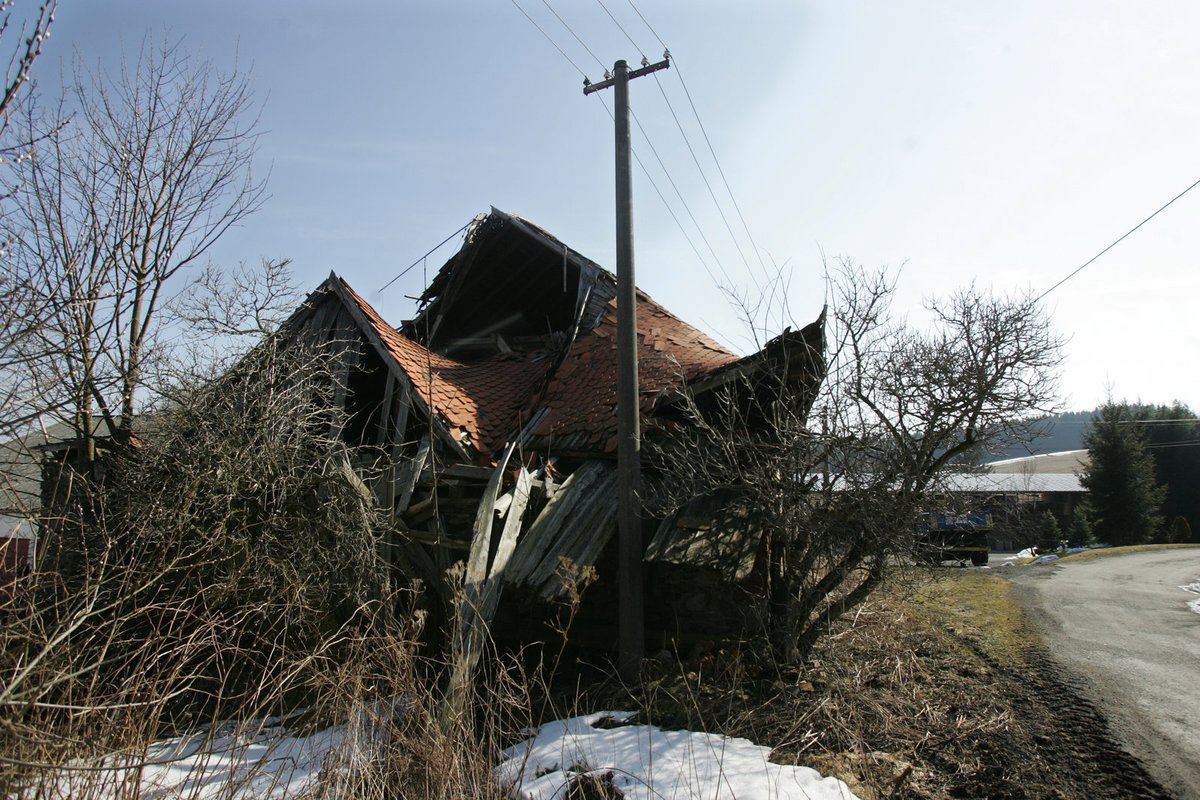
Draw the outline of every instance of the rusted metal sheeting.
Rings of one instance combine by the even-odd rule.
[[[562,558],[569,559],[576,567],[581,568],[594,564],[616,529],[616,467],[611,461],[590,460],[583,463],[558,489],[518,543],[505,575],[506,582],[512,585],[525,585],[533,589],[541,598],[550,601],[561,595],[564,587],[558,574]]]

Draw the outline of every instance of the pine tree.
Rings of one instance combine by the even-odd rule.
[[[1095,534],[1100,541],[1113,545],[1137,544],[1151,539],[1162,523],[1161,508],[1165,490],[1156,483],[1154,464],[1128,404],[1109,401],[1100,408],[1083,440],[1089,451],[1090,465],[1081,475],[1081,482],[1089,493],[1089,503],[1096,513]]]
[[[1195,413],[1186,405],[1176,402],[1171,405],[1134,405],[1129,409],[1138,421],[1137,428],[1154,461],[1156,480],[1166,488],[1161,510],[1167,520],[1183,516],[1193,530],[1200,527],[1200,492],[1195,491],[1200,484],[1200,424]]]
[[[1075,511],[1067,531],[1067,538],[1069,545],[1082,547],[1091,545],[1095,543],[1095,533],[1090,511],[1088,505],[1080,505]]]
[[[1192,530],[1186,518],[1182,516],[1176,516],[1172,521],[1169,538],[1170,543],[1188,543],[1193,541],[1193,537]]]
[[[1048,510],[1043,513],[1039,523],[1038,536],[1038,553],[1047,553],[1059,550],[1062,544],[1062,536],[1058,522],[1053,513]]]

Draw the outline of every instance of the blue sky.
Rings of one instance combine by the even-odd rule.
[[[799,325],[817,316],[823,303],[822,258],[845,256],[870,266],[902,266],[899,308],[919,320],[921,300],[970,282],[998,291],[1048,288],[1200,177],[1200,105],[1194,101],[1200,73],[1200,5],[1193,2],[685,2],[642,0],[636,5],[670,48],[678,68],[631,84],[633,107],[716,254],[710,253],[636,127],[634,144],[703,257],[703,265],[644,175],[634,174],[638,284],[665,306],[739,350],[749,346],[744,326],[709,273],[750,292],[763,272],[722,185],[679,81],[682,74],[764,261],[788,265],[790,314]],[[394,322],[409,316],[423,283],[421,266],[381,294],[377,290],[420,255],[490,205],[527,216],[605,266],[613,266],[612,129],[599,97],[581,95],[582,77],[525,18],[511,0],[424,2],[261,0],[64,2],[38,72],[43,91],[52,91],[58,67],[77,53],[85,62],[111,68],[149,36],[180,38],[193,54],[247,71],[262,111],[258,169],[270,170],[270,201],[213,252],[218,264],[289,256],[305,289],[337,270]],[[1088,408],[1106,395],[1200,406],[1200,371],[1196,371],[1200,187],[1046,298],[1058,329],[1070,338],[1063,384],[1066,405]],[[603,63],[661,57],[662,47],[625,0],[604,0],[638,46],[630,43],[595,0],[551,0],[551,5]],[[517,0],[594,81],[602,68],[539,0]],[[678,115],[740,244],[743,262],[670,114],[664,94]],[[451,252],[449,245],[428,261],[433,272]]]

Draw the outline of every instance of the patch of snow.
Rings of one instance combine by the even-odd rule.
[[[1200,579],[1190,584],[1181,586],[1179,588],[1185,591],[1200,595]],[[1200,598],[1188,601],[1188,606],[1197,613],[1200,613]]]
[[[1034,557],[1036,554],[1035,548],[1030,547],[1018,552],[1012,559],[1021,560]]]
[[[64,797],[104,800],[129,796],[131,787],[139,787],[134,795],[145,800],[274,800],[312,796],[323,780],[327,787],[371,762],[382,743],[382,715],[403,713],[403,702],[369,704],[359,709],[347,724],[336,725],[304,735],[292,735],[279,718],[260,719],[243,723],[223,722],[208,730],[157,741],[141,752],[113,753],[97,759],[73,763],[57,771],[53,776],[25,787],[16,798]]]
[[[605,712],[547,723],[526,741],[505,750],[493,774],[498,784],[519,800],[564,800],[571,781],[585,775],[601,778],[611,775],[612,784],[631,800],[770,798],[777,800],[858,800],[845,783],[809,768],[769,763],[770,749],[746,740],[686,731],[666,731],[647,725],[622,725],[636,715],[626,712]],[[276,719],[241,725],[219,724],[212,729],[156,742],[143,752],[114,754],[66,766],[44,780],[26,786],[15,795],[17,799],[48,797],[108,799],[134,795],[147,800],[281,800],[337,791],[339,778],[367,765],[378,752],[380,728],[377,713],[388,708],[366,708],[349,723],[294,736]]]
[[[768,759],[771,750],[746,740],[688,731],[665,731],[649,725],[619,725],[615,727],[595,727],[603,721],[626,722],[635,716],[627,712],[602,712],[544,724],[531,739],[505,750],[494,776],[519,800],[564,800],[571,780],[583,775],[599,777],[611,774],[612,784],[631,800],[670,800],[674,798],[764,798],[818,800],[857,800],[846,784],[834,777],[823,777],[811,768],[771,764]]]
[[[109,798],[127,796],[131,785],[141,787],[137,795],[145,800],[187,798],[196,800],[289,798],[314,789],[327,756],[346,739],[344,725],[303,736],[290,736],[277,729],[263,729],[255,735],[197,733],[156,742],[143,752],[111,754],[91,763],[77,763],[60,770],[53,780],[54,786],[34,785],[19,797],[36,796]]]
[[[1049,563],[1058,560],[1059,556],[1055,554],[1046,554],[1048,555],[1040,556],[1030,563],[1033,564],[1040,564]]]

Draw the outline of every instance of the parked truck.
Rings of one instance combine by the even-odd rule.
[[[957,514],[929,511],[918,514],[917,529],[928,545],[927,558],[932,563],[940,563],[947,560],[970,561],[975,567],[988,564],[989,547],[987,535],[992,529],[992,516],[990,512],[976,512]]]

